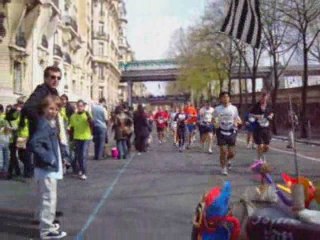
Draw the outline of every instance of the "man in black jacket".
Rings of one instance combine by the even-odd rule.
[[[37,122],[40,117],[39,112],[39,107],[43,99],[48,96],[52,95],[59,96],[57,89],[59,85],[61,78],[62,73],[59,67],[53,66],[48,66],[44,71],[44,83],[37,86],[36,88],[25,103],[20,115],[27,117],[29,124],[29,140],[34,133],[37,127]],[[62,212],[58,211],[56,213],[56,217],[62,216]],[[37,224],[39,223],[37,220],[33,222]],[[35,217],[38,218],[37,213],[36,213]]]
[[[39,117],[38,109],[41,102],[44,98],[50,95],[54,95],[57,96],[59,95],[57,89],[58,86],[61,79],[61,71],[58,67],[54,66],[50,66],[45,69],[44,74],[44,83],[40,85],[39,84],[26,102],[21,112],[22,115],[27,117],[29,122],[29,136],[31,137],[35,131]]]

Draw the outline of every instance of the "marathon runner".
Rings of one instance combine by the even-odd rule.
[[[237,107],[231,104],[230,99],[230,94],[227,92],[221,92],[219,96],[220,102],[221,104],[215,108],[214,115],[214,121],[217,129],[216,133],[217,137],[217,144],[220,148],[220,155],[221,173],[224,175],[228,175],[228,167],[230,170],[231,164],[230,160],[234,158],[235,154],[234,148],[236,143],[237,131],[238,127],[241,123],[241,119],[240,119]]]
[[[199,127],[200,137],[200,141],[203,146],[203,150],[205,148],[206,142],[208,145],[208,153],[212,153],[213,142],[214,130],[213,120],[214,108],[209,105],[211,104],[207,101],[204,106],[200,109],[199,114]]]
[[[175,119],[176,116],[179,112],[179,107],[174,107],[172,110],[171,114],[170,112],[170,127],[173,137],[173,144],[177,146],[178,146],[177,129],[177,121]]]
[[[257,158],[265,161],[265,153],[269,150],[269,146],[271,139],[271,126],[270,121],[273,119],[274,115],[270,105],[268,104],[268,100],[270,96],[268,93],[263,93],[263,94],[260,100],[253,108],[250,112],[250,116],[248,117],[252,117],[255,118],[257,125],[253,133],[254,141],[257,146]]]
[[[161,145],[164,141],[165,132],[167,125],[168,118],[168,114],[163,110],[162,106],[160,106],[158,111],[155,115],[154,119],[156,122],[158,137],[159,142]]]
[[[184,109],[182,105],[179,109],[179,111],[176,115],[174,120],[177,122],[177,134],[179,150],[181,152],[184,150],[185,146],[186,127],[187,114],[184,111]]]
[[[245,117],[245,128],[247,132],[247,149],[251,149],[250,148],[254,149],[255,147],[253,136],[254,129],[255,129],[257,124],[256,123],[256,119],[254,117],[250,116],[250,113],[247,113]]]
[[[184,110],[187,116],[187,123],[188,137],[187,148],[189,149],[191,145],[194,140],[195,136],[195,133],[197,121],[197,111],[194,106],[192,106],[191,102],[188,102]]]

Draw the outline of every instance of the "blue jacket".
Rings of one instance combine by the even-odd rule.
[[[59,168],[59,156],[58,152],[59,148],[59,143],[58,132],[57,128],[52,128],[47,120],[41,117],[37,123],[37,127],[28,144],[28,147],[34,155],[34,161],[35,167],[37,167],[45,170],[50,171],[58,172]]]

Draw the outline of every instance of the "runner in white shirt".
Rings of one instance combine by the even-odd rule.
[[[213,142],[214,130],[213,120],[214,108],[210,106],[210,102],[206,102],[204,106],[200,109],[199,114],[200,119],[199,120],[200,141],[203,146],[203,150],[205,148],[206,142],[208,145],[208,153],[212,153]]]
[[[228,170],[231,166],[231,159],[233,159],[235,155],[234,149],[236,142],[238,124],[239,126],[242,122],[239,116],[238,110],[235,106],[230,103],[230,96],[228,92],[221,92],[219,97],[221,104],[215,108],[214,115],[214,121],[217,129],[216,133],[217,137],[217,143],[220,148],[220,162],[222,170],[222,175],[228,175]]]
[[[174,107],[176,108],[173,108],[171,113],[170,114],[170,128],[173,135],[173,144],[177,146],[178,146],[177,129],[177,121],[175,119],[176,116],[179,112],[179,107]]]

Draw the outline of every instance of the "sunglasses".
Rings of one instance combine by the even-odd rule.
[[[61,77],[59,76],[51,75],[50,78],[52,80],[56,80],[54,79],[61,80]]]

